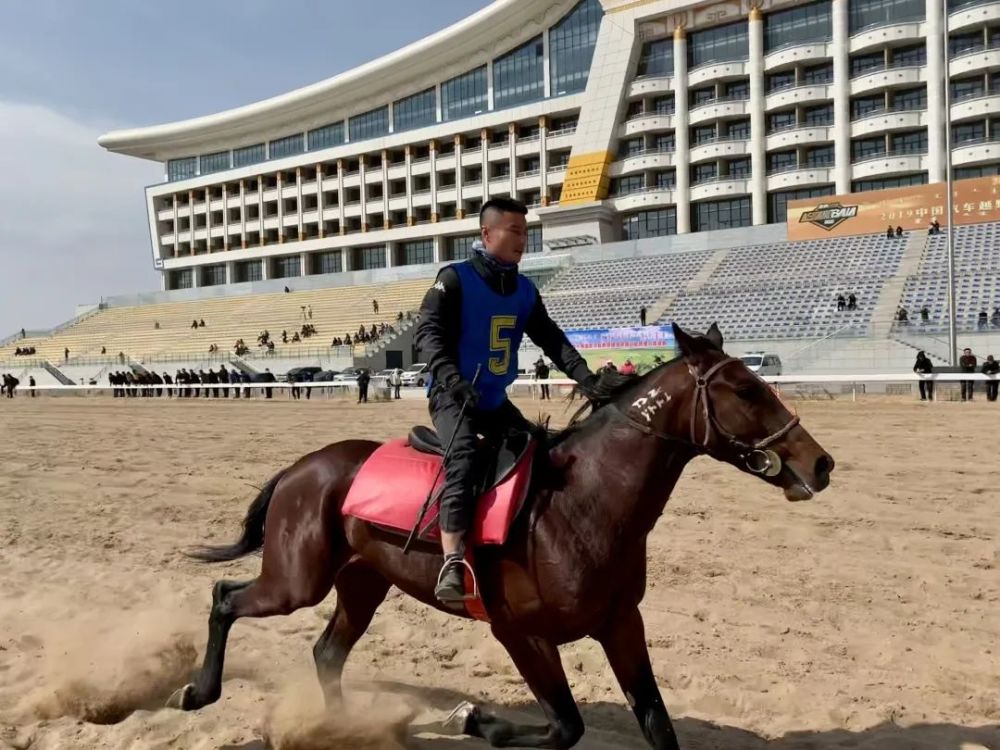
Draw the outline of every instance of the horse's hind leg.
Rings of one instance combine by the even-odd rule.
[[[358,557],[346,564],[337,575],[335,583],[337,594],[336,608],[328,625],[314,647],[313,652],[319,681],[328,707],[335,705],[342,697],[341,676],[344,665],[353,647],[365,632],[390,588],[390,583],[379,573]]]

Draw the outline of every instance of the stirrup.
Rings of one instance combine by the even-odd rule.
[[[469,573],[472,579],[473,585],[473,591],[471,594],[467,592],[463,595],[462,599],[453,601],[472,601],[480,598],[479,593],[478,581],[474,570],[467,560],[463,556],[459,558],[455,558]],[[446,564],[442,565],[436,582],[435,589],[440,586],[445,573],[451,566],[447,564],[447,557]],[[451,565],[455,565],[455,561],[452,561]]]

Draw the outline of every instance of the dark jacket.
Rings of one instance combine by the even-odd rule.
[[[973,355],[962,355],[959,360],[959,366],[962,372],[969,373],[974,373],[976,369],[976,357]]]
[[[929,374],[933,372],[933,363],[927,356],[920,357],[919,354],[913,369],[915,373],[925,374]]]
[[[434,382],[449,387],[461,378],[457,355],[461,309],[461,287],[457,271],[449,265],[439,272],[434,286],[426,293],[420,309],[420,321],[416,334],[416,343],[429,367]],[[568,340],[564,333],[550,317],[539,294],[527,321],[525,333],[561,371],[580,383],[591,374],[586,362]],[[475,269],[495,293],[505,296],[515,293],[518,281],[518,270],[497,271],[491,268],[476,254],[470,260]]]
[[[993,362],[985,361],[981,367],[981,371],[983,374],[992,375],[1000,374],[1000,361],[993,360]]]

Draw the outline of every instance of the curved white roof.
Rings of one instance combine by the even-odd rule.
[[[258,102],[210,115],[148,127],[114,131],[100,137],[97,143],[110,151],[159,161],[240,146],[324,125],[385,104],[391,100],[417,92],[436,82],[461,74],[515,47],[554,23],[573,7],[577,0],[495,0],[492,4],[463,20],[394,52],[328,79]]]

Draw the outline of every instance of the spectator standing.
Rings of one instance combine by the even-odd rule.
[[[993,355],[988,355],[987,360],[982,364],[981,372],[986,375],[997,376],[1000,372],[1000,362],[996,361]],[[998,395],[998,390],[1000,390],[1000,381],[994,379],[986,382],[986,388],[987,400],[991,402],[997,401]]]
[[[924,351],[918,351],[913,369],[913,371],[919,375],[929,375],[933,374],[933,364]],[[918,383],[921,401],[933,400],[934,381],[921,378]]]
[[[33,399],[37,395],[35,390],[34,390],[36,386],[36,382],[33,376],[29,376],[29,386],[32,390],[31,391],[31,396]],[[989,359],[992,360],[992,355]],[[995,396],[994,399],[989,400],[995,400]]]
[[[857,309],[857,297],[853,292],[848,295],[847,310],[849,311],[853,311]]]
[[[372,300],[372,305],[374,314],[378,314],[379,312],[379,304],[376,298]]]
[[[920,311],[921,323],[925,324],[929,322],[929,314],[930,312],[928,307],[925,304]]]
[[[647,319],[647,310],[646,306],[642,306],[639,313],[640,321],[641,326],[645,327]]]
[[[262,381],[268,384],[265,388],[265,399],[273,399],[273,387],[269,384],[276,382],[276,379],[272,372],[266,367],[265,371],[262,375]]]
[[[978,315],[977,322],[977,326],[978,330],[986,330],[988,326],[988,316],[985,310],[982,310]]]
[[[370,375],[367,369],[363,369],[359,371],[357,380],[358,388],[358,403],[368,403],[368,389],[370,381]]]
[[[837,311],[844,311],[846,308],[846,297],[842,294],[838,294],[837,301]]]
[[[962,373],[975,373],[977,361],[970,348],[965,348],[962,355],[959,360],[959,366]],[[970,380],[963,380],[961,383],[961,402],[969,401],[973,400],[974,386],[974,381]]]
[[[550,387],[547,383],[550,375],[550,368],[541,356],[535,364],[534,371],[535,378],[542,382],[540,389],[540,400],[551,400]]]
[[[898,224],[895,230],[895,236],[900,239],[903,235],[903,228],[900,226]]]

